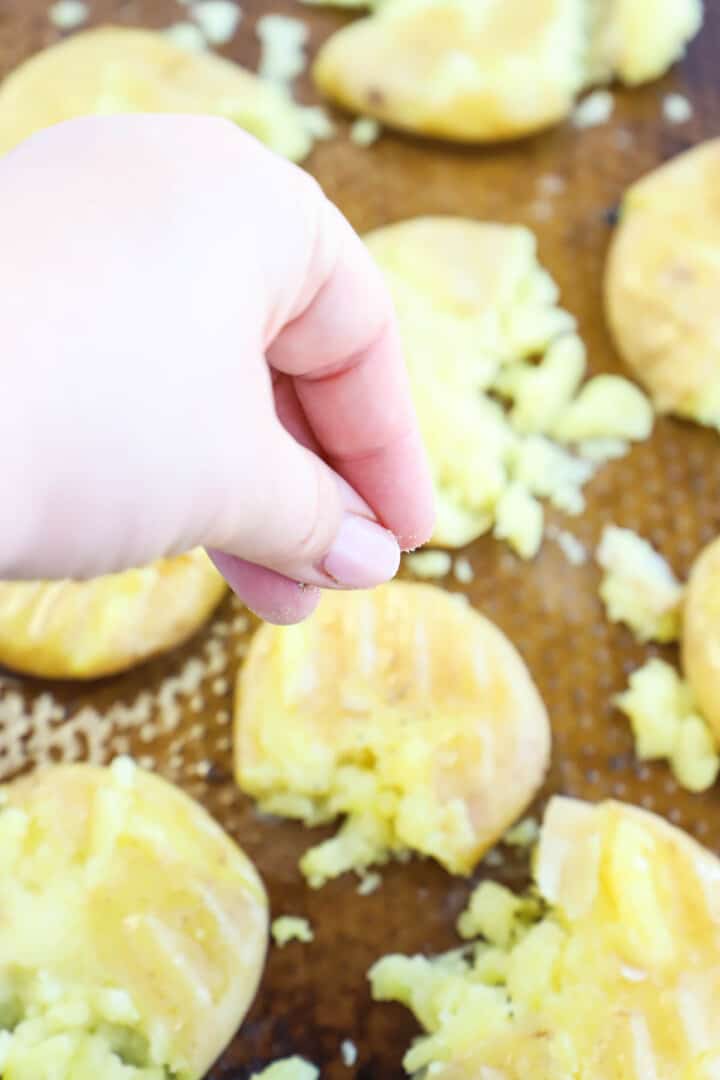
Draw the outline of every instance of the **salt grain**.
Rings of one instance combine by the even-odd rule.
[[[60,31],[71,31],[78,28],[88,20],[89,14],[88,4],[81,0],[59,0],[50,7],[48,14],[51,22]]]

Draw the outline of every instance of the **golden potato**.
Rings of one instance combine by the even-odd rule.
[[[136,769],[128,759],[119,759],[109,770],[83,765],[53,767],[14,782],[3,789],[0,816],[0,908],[3,914],[0,930],[0,1071],[6,1080],[199,1080],[229,1041],[250,1006],[263,967],[268,925],[267,901],[261,881],[250,862],[198,804],[161,779]]]
[[[321,49],[313,71],[319,89],[341,105],[403,130],[454,140],[481,142],[517,138],[559,122],[570,113],[577,96],[584,88],[616,78],[633,85],[660,76],[678,59],[702,23],[702,0],[532,0],[386,0],[368,4],[372,13],[335,34]]]
[[[262,810],[316,824],[346,815],[339,835],[305,854],[300,866],[312,885],[320,885],[328,878],[414,851],[434,857],[453,873],[466,874],[525,808],[541,784],[548,762],[550,735],[545,709],[523,661],[505,636],[467,604],[434,586],[396,582],[369,592],[327,594],[307,623],[287,629],[264,625],[256,632],[238,683],[235,723],[236,776],[240,788],[257,799]]]
[[[583,82],[584,0],[459,0],[391,0],[380,5],[377,11],[336,33],[321,49],[313,71],[319,90],[346,107],[374,117],[388,125],[423,134],[464,141],[512,139],[555,123],[567,115]]]
[[[714,139],[684,153],[634,184],[623,199],[621,221],[612,243],[605,276],[605,294],[608,319],[617,347],[630,367],[648,389],[657,408],[720,429],[720,198],[720,139]]]
[[[226,592],[225,582],[201,548],[184,555],[159,561],[150,566],[80,582],[0,582],[0,665],[42,678],[92,679],[120,672],[184,642],[205,622]]]
[[[307,155],[312,143],[302,112],[282,91],[228,60],[208,52],[195,52],[175,45],[163,33],[120,27],[106,27],[83,31],[35,55],[10,74],[0,86],[0,155],[32,134],[61,121],[91,114],[122,113],[164,113],[207,114],[225,117],[255,135],[274,150],[296,161]]]
[[[489,881],[480,885],[459,925],[466,935],[481,935],[474,947],[436,958],[392,956],[382,959],[370,973],[375,998],[400,1001],[413,1010],[428,1034],[413,1045],[404,1061],[412,1074],[431,1064],[432,1077],[447,1080],[616,1080],[708,1080],[718,1075],[720,1056],[716,1019],[720,1011],[720,860],[659,816],[613,801],[594,806],[566,798],[553,798],[546,811],[534,868],[536,894],[523,899]]]
[[[720,746],[720,539],[716,539],[703,550],[693,565],[686,591],[683,619],[682,648],[683,668],[700,711],[711,727],[716,743]]]

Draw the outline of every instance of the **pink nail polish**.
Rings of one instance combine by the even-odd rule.
[[[323,570],[340,585],[350,588],[365,588],[374,586],[391,579],[397,572],[400,560],[400,551],[395,537],[387,530],[365,518],[346,513],[334,542],[323,563]]]

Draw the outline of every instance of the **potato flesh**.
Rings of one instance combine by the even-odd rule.
[[[0,1011],[9,1021],[3,1039],[7,1080],[73,1080],[83,1075],[86,1060],[115,1080],[159,1080],[167,1074],[186,1080],[200,1078],[231,1037],[251,1000],[262,968],[267,932],[267,906],[262,885],[248,860],[197,805],[166,783],[121,761],[109,771],[85,766],[50,768],[4,788],[5,804],[0,814],[0,858],[4,872],[0,885],[0,1003]],[[44,1059],[55,1063],[43,1073]]]
[[[479,942],[470,957],[457,953],[431,960],[421,957],[386,957],[371,972],[375,997],[402,1001],[413,1009],[428,1033],[405,1056],[409,1072],[436,1062],[432,1076],[450,1080],[480,1077],[494,1080],[566,1080],[570,1077],[599,1080],[712,1080],[720,1063],[720,1042],[716,1021],[720,1004],[720,865],[717,858],[661,819],[636,808],[612,802],[593,806],[555,797],[546,812],[535,869],[536,888],[547,912],[529,926],[523,911],[511,939]],[[493,937],[493,928],[507,928],[496,898],[486,906],[486,935]],[[507,895],[509,913],[517,912],[517,898]]]
[[[256,636],[240,679],[236,720],[236,770],[239,786],[258,800],[263,810],[318,825],[343,815],[347,818],[338,835],[306,853],[300,867],[314,886],[349,869],[359,870],[413,850],[434,857],[453,872],[465,873],[526,807],[542,779],[548,755],[549,735],[544,707],[522,661],[505,637],[472,609],[441,590],[428,585],[395,583],[367,594],[327,594],[314,617],[296,628],[261,627]]]

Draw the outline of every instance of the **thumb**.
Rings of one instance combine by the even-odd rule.
[[[391,579],[399,567],[400,551],[395,536],[379,524],[366,502],[316,454],[299,444],[277,420],[272,425],[256,474],[238,511],[238,518],[211,552],[220,570],[249,606],[257,610],[266,595],[273,611],[257,611],[272,621],[292,621],[294,606],[286,594],[288,588],[297,598],[297,585],[331,588],[369,588]],[[248,574],[248,563],[274,574]],[[278,574],[288,582],[286,588],[277,583]],[[301,602],[306,607],[312,593]],[[261,596],[254,595],[259,583]],[[242,561],[243,570],[233,564]]]

